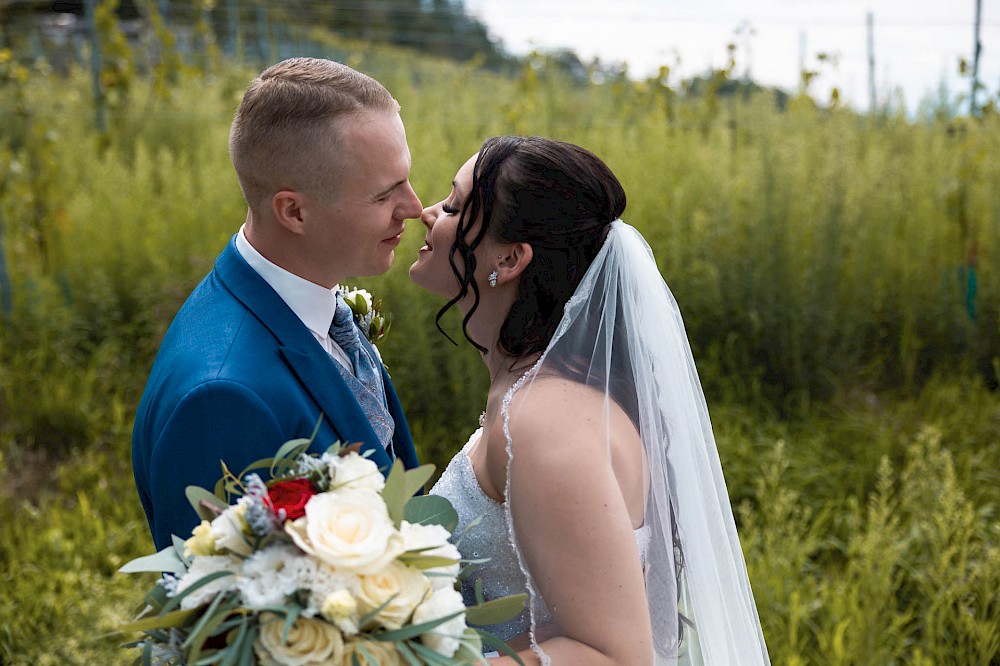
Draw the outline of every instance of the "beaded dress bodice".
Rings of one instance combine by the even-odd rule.
[[[487,600],[524,592],[527,588],[526,579],[520,568],[507,525],[504,506],[485,494],[480,487],[468,455],[470,448],[479,441],[482,431],[481,427],[471,437],[464,447],[450,462],[431,492],[449,499],[458,514],[458,523],[453,537],[464,559],[490,559],[486,563],[477,567],[471,575],[462,581],[465,605],[475,605],[474,585],[476,580],[481,578],[484,596]],[[504,624],[490,626],[485,628],[504,642],[529,630],[530,619],[527,608],[520,615]],[[552,620],[546,608],[536,621],[541,624]],[[479,523],[470,528],[470,524],[477,519]]]

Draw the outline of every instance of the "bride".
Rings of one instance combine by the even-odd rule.
[[[458,545],[465,559],[490,559],[476,573],[486,599],[526,591],[530,597],[524,614],[507,624],[488,628],[516,649],[525,664],[769,664],[703,395],[678,309],[641,234],[619,219],[627,201],[622,186],[602,160],[578,146],[536,137],[490,138],[458,171],[449,197],[421,212],[427,239],[409,273],[415,284],[450,299],[438,315],[457,305],[463,314],[463,335],[480,351],[491,378],[482,424],[431,491],[447,497],[459,512]],[[469,604],[476,598],[472,588],[463,591]],[[513,664],[503,655],[490,663]]]

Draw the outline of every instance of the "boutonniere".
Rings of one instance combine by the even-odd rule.
[[[352,310],[355,322],[368,340],[374,345],[383,339],[390,329],[391,317],[382,313],[382,299],[375,301],[371,293],[364,289],[356,289],[342,286],[341,290],[344,300]]]

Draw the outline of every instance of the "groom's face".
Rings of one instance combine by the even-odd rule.
[[[368,113],[340,120],[338,145],[330,161],[332,190],[312,199],[312,213],[306,232],[305,251],[324,276],[325,286],[331,286],[350,276],[364,276],[384,273],[391,265],[407,219],[419,217],[422,205],[408,181],[411,161],[401,117],[396,112],[379,112],[374,114]]]

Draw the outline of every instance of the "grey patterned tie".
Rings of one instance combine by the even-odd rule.
[[[381,397],[381,383],[379,379],[379,369],[366,352],[361,347],[359,328],[354,323],[352,311],[338,290],[336,297],[336,308],[330,332],[333,339],[352,361],[355,377],[374,394]]]

